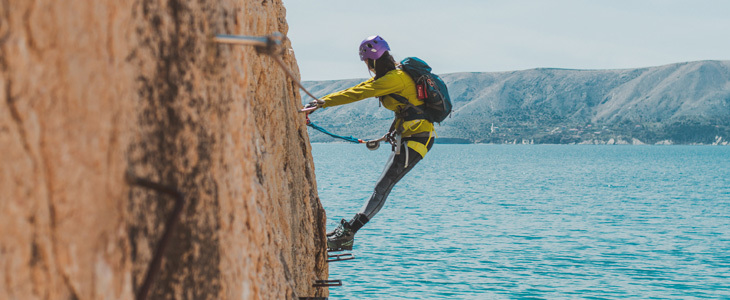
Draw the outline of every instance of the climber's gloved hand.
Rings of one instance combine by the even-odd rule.
[[[324,105],[324,101],[320,100],[313,100],[302,108],[301,111],[304,112],[310,113],[316,110],[316,109],[320,108]]]
[[[322,108],[325,102],[323,100],[315,99],[317,100],[313,100],[307,105],[317,106],[315,107]]]

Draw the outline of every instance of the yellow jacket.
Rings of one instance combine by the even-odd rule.
[[[387,95],[395,93],[404,97],[412,104],[417,106],[425,103],[418,99],[416,90],[415,83],[409,75],[400,69],[396,69],[389,72],[382,77],[376,80],[372,78],[365,81],[353,87],[337,92],[328,95],[321,98],[324,102],[323,107],[328,107],[342,105],[352,103],[364,99],[384,96],[382,103],[384,107],[392,111],[397,112],[406,105]],[[396,128],[402,125],[403,131],[401,134],[404,137],[408,137],[414,134],[425,132],[434,132],[434,125],[426,119],[418,119],[405,122],[401,119],[396,121]]]

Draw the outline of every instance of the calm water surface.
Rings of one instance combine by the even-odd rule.
[[[730,299],[730,147],[694,146],[486,145],[436,145],[426,158],[396,186],[381,212],[357,234],[354,247],[355,260],[330,264],[330,279],[342,279],[344,286],[330,289],[330,299],[718,299]],[[371,192],[389,155],[389,146],[371,152],[361,145],[341,144],[313,144],[319,194],[328,215],[328,229],[333,229],[341,218],[349,218],[359,210]]]

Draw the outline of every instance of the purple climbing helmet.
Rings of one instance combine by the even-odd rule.
[[[360,60],[364,61],[368,59],[376,60],[382,56],[385,52],[390,50],[387,42],[383,38],[378,35],[374,35],[376,36],[371,36],[362,41],[360,45],[359,50]]]

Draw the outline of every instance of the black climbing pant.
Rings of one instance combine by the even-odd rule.
[[[425,145],[430,150],[434,142],[434,138],[422,137],[409,137],[402,139],[401,152],[396,155],[394,151],[391,155],[379,180],[376,185],[373,193],[361,210],[351,222],[355,227],[355,231],[361,227],[380,211],[393,187],[399,181],[422,159],[421,154],[406,146],[408,141],[414,141]],[[406,159],[408,159],[408,163],[406,165]]]

